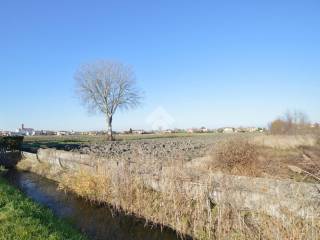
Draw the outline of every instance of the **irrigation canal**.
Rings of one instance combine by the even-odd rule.
[[[25,172],[12,169],[3,174],[2,177],[6,178],[10,183],[24,192],[29,197],[35,201],[51,209],[56,216],[66,219],[76,228],[87,235],[90,239],[99,240],[175,240],[179,239],[174,231],[168,228],[159,229],[160,227],[148,225],[144,220],[113,211],[107,206],[93,205],[71,193],[67,193],[57,189],[57,183],[30,172]]]

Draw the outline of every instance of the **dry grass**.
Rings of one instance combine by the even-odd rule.
[[[259,175],[259,170],[257,164],[258,158],[258,154],[257,147],[253,144],[249,142],[247,138],[234,138],[227,141],[221,142],[215,146],[211,154],[212,160],[212,164],[211,168],[220,170],[222,172],[236,175],[255,176]]]
[[[171,171],[166,171],[161,177],[153,182],[159,183],[161,192],[146,186],[146,180],[142,175],[130,170],[130,166],[125,166],[117,173],[109,169],[99,168],[96,174],[83,171],[76,173],[65,173],[62,178],[60,184],[60,188],[77,193],[79,196],[84,197],[90,201],[111,204],[115,209],[144,218],[148,221],[165,226],[169,226],[176,230],[180,233],[182,238],[187,234],[197,239],[294,239],[300,240],[305,239],[318,239],[320,226],[319,220],[306,221],[298,218],[289,213],[285,219],[276,219],[261,213],[257,213],[250,211],[242,211],[235,208],[226,202],[214,203],[210,200],[210,190],[212,190],[211,182],[210,178],[193,188],[190,184],[185,185],[185,176],[181,167],[177,165],[172,167]]]
[[[279,149],[294,149],[303,146],[308,146],[312,147],[316,145],[317,143],[317,137],[314,135],[261,135],[259,136],[255,136],[252,141],[254,144],[265,147],[269,147]]]
[[[165,187],[167,191],[161,193],[146,186],[145,181],[143,177],[129,171],[129,167],[125,166],[117,173],[101,168],[99,169],[97,174],[91,174],[87,172],[80,172],[72,174],[68,173],[63,174],[59,185],[61,189],[70,190],[91,201],[111,204],[114,208],[136,216],[145,218],[149,221],[165,226],[168,225],[182,234],[188,234],[196,236],[200,239],[210,239],[213,233],[213,224],[208,224],[212,219],[212,207],[208,201],[209,191],[200,191],[196,198],[190,198],[185,192],[181,191],[181,186],[178,181],[166,182]]]
[[[17,165],[17,168],[26,171],[34,172],[42,176],[44,176],[51,172],[50,171],[50,170],[52,166],[47,163],[35,164],[33,162],[26,160],[22,160],[24,161],[20,161]]]
[[[144,218],[153,223],[173,227],[183,238],[186,234],[195,238],[204,240],[213,239],[287,239],[298,240],[307,239],[314,240],[319,239],[320,219],[303,220],[284,210],[284,218],[274,218],[260,212],[245,211],[230,205],[230,201],[212,202],[211,192],[214,188],[210,175],[201,179],[200,183],[196,177],[192,179],[192,173],[183,160],[179,161],[174,160],[164,163],[149,158],[145,158],[139,153],[129,162],[120,161],[116,169],[106,168],[103,163],[99,164],[95,172],[86,170],[61,172],[60,176],[49,174],[51,176],[60,182],[59,187],[68,191],[72,191],[89,201],[110,204],[115,209]],[[257,164],[260,152],[257,147],[246,139],[237,138],[217,145],[212,155],[215,159],[220,159],[220,161],[211,163],[227,172],[239,175],[247,175],[254,176],[260,173],[261,166]],[[33,165],[31,170],[47,176],[50,168]],[[153,171],[149,166],[154,166]]]
[[[191,161],[189,165],[200,170],[210,172],[221,172],[227,174],[247,176],[262,177],[277,179],[292,179],[296,181],[315,182],[315,178],[310,176],[311,174],[320,177],[320,146],[315,143],[315,137],[310,135],[308,136],[268,136],[262,135],[251,138],[245,138],[235,137],[231,139],[223,141],[214,146],[208,157],[196,159],[197,163]],[[292,171],[291,165],[302,169],[304,173],[299,173]],[[306,174],[308,171],[310,174]]]

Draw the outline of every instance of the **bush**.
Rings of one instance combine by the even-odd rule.
[[[24,137],[22,136],[3,136],[5,137],[0,137],[0,147],[2,147],[8,150],[13,151],[17,150],[21,150],[22,145]]]
[[[213,156],[215,161],[214,167],[224,172],[238,175],[242,175],[255,176],[258,174],[257,167],[258,152],[256,146],[248,141],[247,139],[237,138],[233,139],[219,143],[216,147],[213,152]]]
[[[278,119],[274,120],[274,121],[270,123],[269,128],[271,134],[286,134],[288,131],[288,126],[287,122],[284,121],[280,119]]]

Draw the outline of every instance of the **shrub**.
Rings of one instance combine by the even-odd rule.
[[[215,162],[213,166],[224,172],[238,175],[242,175],[255,176],[258,174],[257,167],[257,162],[258,154],[257,147],[246,139],[240,138],[234,138],[220,143],[214,148],[213,155]]]
[[[21,150],[22,145],[24,137],[22,136],[0,136],[0,147],[2,147],[8,150],[13,151],[17,150]]]
[[[278,119],[274,120],[274,121],[270,123],[269,128],[271,134],[286,134],[288,131],[288,126],[287,122],[284,121],[280,119]]]

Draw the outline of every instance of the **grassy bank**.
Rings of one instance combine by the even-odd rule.
[[[60,180],[59,187],[67,191],[71,191],[88,200],[94,202],[111,204],[114,208],[131,215],[144,218],[148,221],[173,228],[180,234],[183,240],[184,233],[199,240],[226,239],[233,239],[244,240],[248,239],[261,240],[283,239],[300,240],[308,239],[312,240],[319,239],[320,233],[320,224],[319,219],[314,219],[310,221],[297,217],[289,211],[283,211],[284,218],[275,218],[261,212],[252,211],[244,209],[238,209],[230,204],[227,198],[217,204],[210,201],[210,190],[214,187],[209,184],[213,182],[208,178],[201,187],[197,187],[196,194],[191,198],[189,193],[195,190],[191,185],[184,185],[184,173],[180,171],[178,167],[174,169],[160,178],[167,180],[159,180],[163,184],[166,191],[158,192],[146,186],[143,177],[129,171],[125,167],[120,171],[121,175],[105,169],[98,170],[95,174],[85,171],[64,173]]]
[[[72,228],[69,224],[62,220],[57,219],[50,210],[35,203],[18,190],[8,184],[4,179],[0,178],[0,240],[19,240],[40,239],[55,240],[74,239],[76,240],[87,239]]]

